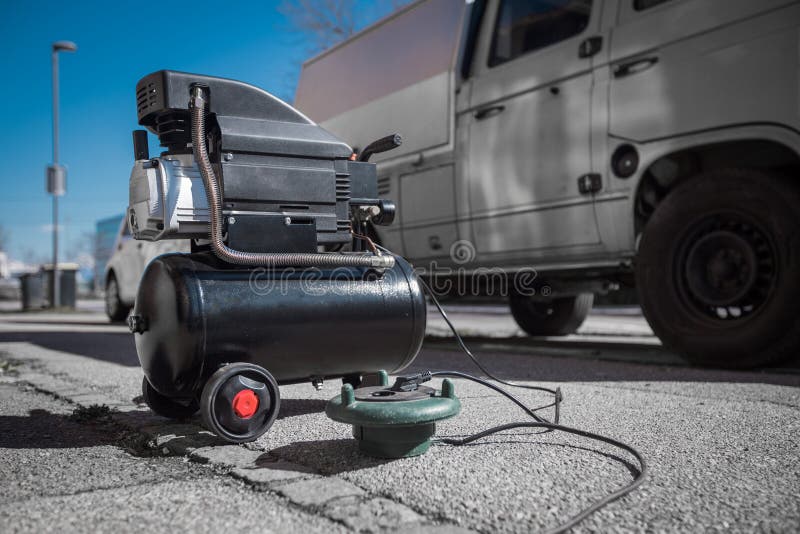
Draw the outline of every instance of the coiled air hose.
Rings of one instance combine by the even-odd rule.
[[[209,232],[212,249],[215,255],[222,260],[237,265],[276,267],[365,267],[384,269],[392,268],[395,262],[393,255],[318,253],[254,253],[234,250],[224,244],[222,234],[222,205],[218,182],[208,155],[205,122],[206,100],[202,86],[196,85],[191,87],[191,97],[189,106],[191,111],[191,131],[193,155],[201,174],[205,188],[210,214],[210,225]]]

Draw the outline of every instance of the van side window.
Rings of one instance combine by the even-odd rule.
[[[494,34],[492,40],[489,61],[489,67],[501,64],[529,52],[540,49],[581,33],[588,25],[591,12],[592,0],[502,0],[499,9]]]
[[[634,9],[638,11],[648,9],[667,2],[672,0],[634,0]]]

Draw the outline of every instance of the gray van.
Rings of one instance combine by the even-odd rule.
[[[509,273],[533,268],[549,292],[511,292],[511,309],[519,325],[531,335],[569,333],[578,327],[592,305],[592,294],[635,283],[645,316],[662,342],[698,364],[738,367],[766,364],[797,353],[800,343],[800,2],[785,0],[421,0],[410,5],[305,63],[294,104],[311,118],[356,147],[395,131],[406,140],[397,150],[377,155],[381,193],[399,203],[397,224],[374,232],[383,245],[407,256],[424,272],[447,266],[471,274],[489,266]]]

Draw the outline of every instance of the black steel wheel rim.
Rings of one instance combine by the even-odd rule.
[[[524,301],[525,307],[529,314],[536,318],[538,320],[546,320],[555,314],[555,302],[551,299],[544,300],[529,298]]]
[[[694,313],[712,322],[723,325],[733,325],[752,318],[763,309],[774,293],[779,273],[776,249],[769,233],[764,231],[752,218],[742,213],[727,212],[707,216],[694,223],[681,241],[673,271],[678,292],[685,306]]]

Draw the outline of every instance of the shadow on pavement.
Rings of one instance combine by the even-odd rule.
[[[0,342],[27,342],[51,350],[66,352],[124,366],[134,367],[139,366],[139,362],[135,347],[133,336],[129,333],[111,332],[22,331],[18,332],[0,332]]]
[[[634,381],[641,382],[710,382],[759,383],[800,387],[800,376],[795,369],[722,370],[692,367],[675,363],[675,356],[658,347],[617,347],[600,344],[580,349],[566,348],[559,349],[534,346],[497,349],[493,344],[466,340],[467,345],[486,368],[499,378],[509,380],[556,382]],[[478,376],[486,375],[457,348],[454,342],[426,341],[420,354],[404,373],[418,372],[426,370],[454,370]]]
[[[278,419],[282,419],[309,414],[314,413],[319,413],[324,412],[327,401],[320,399],[281,399],[280,409]]]
[[[574,344],[521,339],[493,339],[477,338],[465,340],[467,344],[490,371],[500,378],[512,380],[563,382],[626,381],[653,382],[669,381],[684,382],[711,382],[762,383],[800,387],[800,374],[795,360],[784,367],[741,371],[697,368],[686,365],[674,354],[658,346],[629,344],[593,343]],[[74,330],[0,331],[0,342],[26,342],[46,349],[65,352],[129,367],[137,367],[139,363],[132,335],[115,327],[82,331],[78,325]],[[416,372],[424,370],[454,370],[482,376],[481,371],[458,349],[453,339],[427,338],[420,354],[410,367],[402,372]],[[281,417],[286,417],[323,409],[322,405],[318,406],[309,401],[308,408],[295,407],[295,412],[287,404]]]
[[[123,322],[110,322],[106,320],[95,321],[85,320],[75,320],[63,319],[56,323],[51,319],[26,319],[22,320],[12,320],[4,321],[4,324],[31,325],[46,325],[51,326],[55,324],[62,326],[81,326],[100,327],[119,326],[127,328],[126,324]]]
[[[109,425],[102,423],[79,423],[72,420],[69,415],[54,414],[42,409],[32,409],[28,416],[0,415],[0,449],[49,449],[93,447],[103,445],[117,445],[120,437],[109,431]]]

